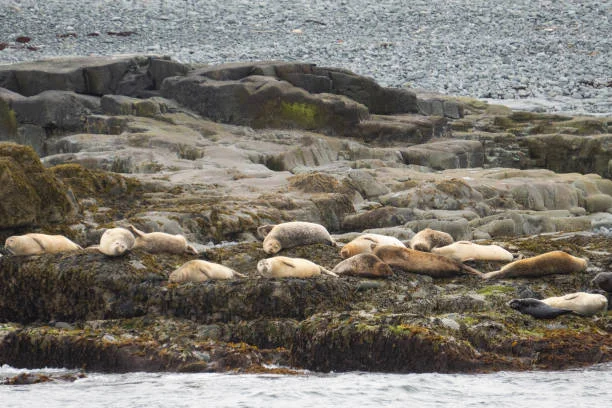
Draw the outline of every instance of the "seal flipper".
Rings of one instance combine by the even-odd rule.
[[[284,260],[281,261],[281,262],[286,265],[292,268],[295,268],[295,265],[290,263],[291,262],[288,262]]]
[[[195,255],[199,255],[198,251],[191,245],[187,245],[185,252],[191,254]]]
[[[145,233],[144,232],[139,230],[134,226],[131,224],[126,228],[129,230],[135,235],[139,237],[141,237],[145,235]]]
[[[248,278],[248,276],[244,274],[238,272],[234,270],[233,271],[234,275],[235,275],[241,278]]]
[[[45,247],[38,239],[31,236],[28,237],[31,239],[36,243],[43,252],[47,251],[46,250]]]
[[[336,277],[337,279],[339,276],[337,274],[331,271],[327,270],[327,269],[320,266],[319,267],[322,274],[325,274]]]
[[[460,265],[461,270],[467,273],[468,274],[477,276],[481,278],[486,279],[484,276],[488,274],[484,274],[476,269],[464,264],[460,263],[459,265]]]

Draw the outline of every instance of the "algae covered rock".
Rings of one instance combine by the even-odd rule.
[[[48,170],[44,168],[32,148],[11,143],[0,143],[0,183],[2,187],[0,191],[0,229],[39,225],[50,223],[67,223],[75,218],[77,211],[77,205],[70,190]]]

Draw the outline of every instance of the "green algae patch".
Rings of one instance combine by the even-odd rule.
[[[495,285],[490,285],[492,286],[487,286],[479,289],[476,293],[487,296],[502,294],[512,294],[516,292],[516,288],[515,288],[511,286]]]
[[[290,102],[282,101],[280,104],[280,113],[283,119],[296,123],[300,127],[307,129],[314,129],[320,127],[321,124],[319,108],[312,104],[300,102]]]
[[[6,102],[0,99],[0,135],[3,135],[3,138],[8,137],[9,138],[17,136],[18,128],[18,124],[15,113],[9,106]]]

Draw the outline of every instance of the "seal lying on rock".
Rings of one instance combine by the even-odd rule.
[[[373,244],[377,246],[386,245],[391,245],[401,247],[406,247],[401,241],[396,238],[379,234],[374,234],[368,233],[360,236],[354,239],[342,247],[340,254],[342,258],[346,259],[362,253],[371,253]]]
[[[607,311],[608,300],[604,295],[598,294],[594,294],[583,292],[577,292],[558,297],[551,297],[541,300],[547,305],[558,308],[569,309],[583,316],[591,316],[599,312],[603,312]]]
[[[543,302],[543,301],[532,298],[526,298],[522,299],[512,299],[507,305],[521,313],[530,315],[538,319],[552,319],[560,315],[571,313],[573,313],[573,311],[569,309],[564,309],[551,306]]]
[[[425,228],[414,235],[410,242],[410,248],[421,251],[430,252],[434,248],[446,246],[454,242],[454,240],[451,235],[445,232],[431,229],[432,228]]]
[[[82,249],[82,247],[62,235],[51,235],[36,233],[30,233],[25,235],[8,237],[5,242],[5,249],[14,255],[34,255],[48,253],[55,253],[67,251],[73,251]]]
[[[98,246],[99,251],[108,256],[119,256],[124,254],[133,248],[135,243],[135,239],[132,233],[124,228],[118,227],[106,230],[101,237],[99,247]]]
[[[500,270],[487,273],[482,276],[486,279],[524,278],[533,277],[538,277],[555,274],[569,274],[582,271],[586,269],[587,263],[585,259],[575,257],[562,251],[554,251],[532,257],[515,261],[504,266]]]
[[[466,274],[475,275],[481,277],[483,274],[475,269],[446,257],[441,255],[406,248],[402,248],[386,245],[375,247],[373,254],[377,256],[384,262],[392,267],[396,267],[404,271],[414,273],[428,275],[437,278],[449,277]]]
[[[371,253],[361,253],[342,261],[335,266],[332,272],[341,275],[345,275],[376,278],[392,276],[393,273],[390,267],[379,258]]]
[[[201,282],[209,280],[213,280],[232,279],[236,277],[246,278],[247,276],[239,273],[223,265],[202,260],[192,260],[185,263],[169,275],[169,282]]]
[[[591,280],[591,284],[598,286],[601,289],[609,293],[612,293],[612,272],[600,272]]]
[[[446,246],[436,248],[432,248],[431,252],[437,254],[449,257],[459,262],[464,262],[469,260],[488,261],[498,261],[509,262],[513,260],[513,255],[508,251],[497,245],[482,245],[470,242],[471,241],[458,241],[454,243]]]
[[[260,275],[266,278],[282,278],[287,277],[302,278],[306,278],[320,275],[322,273],[337,277],[338,275],[308,260],[301,258],[295,258],[280,256],[260,260],[257,265],[257,270]]]
[[[266,236],[263,242],[263,248],[266,253],[270,254],[274,254],[285,248],[290,248],[298,246],[320,243],[331,245],[335,245],[334,241],[325,227],[319,224],[307,222],[288,222],[275,225]]]
[[[181,254],[185,253],[197,255],[198,253],[194,247],[188,244],[184,236],[178,234],[176,235],[160,232],[146,233],[137,229],[133,225],[129,225],[128,227],[135,237],[135,241],[134,248],[141,248],[150,253],[159,253],[163,252],[177,254]]]

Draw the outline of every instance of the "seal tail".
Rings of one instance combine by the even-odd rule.
[[[248,278],[248,276],[244,274],[238,272],[234,270],[234,275],[239,277],[242,278]]]
[[[198,251],[191,245],[187,245],[185,252],[191,254],[195,255],[199,255]]]
[[[487,274],[484,274],[476,269],[464,264],[460,264],[461,270],[465,272],[467,274],[474,275],[484,279],[484,276]]]
[[[497,277],[501,272],[501,270],[496,270],[498,271],[494,271],[482,274],[482,278],[485,280],[494,279],[498,278]]]
[[[139,237],[141,237],[145,234],[144,232],[139,230],[134,226],[131,224],[126,228],[129,230],[135,235]]]
[[[337,274],[333,272],[326,269],[327,268],[320,267],[321,273],[336,277],[336,278],[339,277]]]

